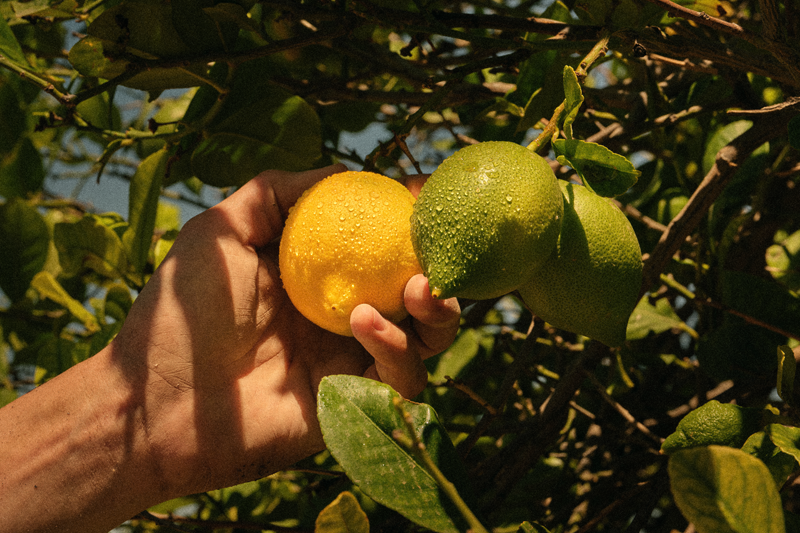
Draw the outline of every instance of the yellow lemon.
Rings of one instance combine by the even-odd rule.
[[[353,308],[362,303],[370,304],[389,320],[396,322],[407,316],[403,298],[406,282],[421,270],[411,243],[409,218],[416,198],[399,182],[378,174],[360,171],[348,171],[329,176],[307,190],[290,210],[280,244],[279,263],[283,284],[293,304],[308,319],[321,327],[341,335],[352,336],[349,319]]]

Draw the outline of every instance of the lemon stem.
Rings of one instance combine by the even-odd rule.
[[[528,149],[537,152],[543,148],[546,144],[558,135],[559,131],[559,127],[566,105],[566,99],[554,111],[552,116],[541,133],[527,146]],[[575,73],[579,81],[582,85],[588,74],[590,67],[599,59],[607,53],[610,36],[608,32],[604,32],[603,36],[593,47],[580,63]]]
[[[442,289],[438,288],[432,288],[431,291],[431,295],[434,299],[438,299],[441,297],[442,293]]]

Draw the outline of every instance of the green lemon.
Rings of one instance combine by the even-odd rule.
[[[583,186],[560,181],[564,202],[564,215],[557,246],[553,254],[528,282],[519,288],[520,295],[532,313],[556,327],[592,338],[611,346],[617,346],[624,342],[628,320],[637,302],[642,273],[642,254],[634,231],[624,214],[607,198],[600,197]]]
[[[666,454],[682,449],[700,446],[715,445],[729,446],[739,448],[744,444],[748,437],[759,430],[764,413],[762,409],[740,407],[733,404],[725,404],[712,400],[687,414],[678,424],[675,432],[668,436],[662,444],[661,451]]]
[[[543,158],[522,146],[511,142],[494,141],[468,146],[449,157],[435,170],[421,190],[411,217],[412,244],[435,297],[444,298],[455,296],[479,300],[501,296],[514,290],[531,277],[553,251],[557,242],[563,211],[563,200],[553,171]]]

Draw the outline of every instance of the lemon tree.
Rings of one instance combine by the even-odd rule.
[[[421,270],[411,245],[409,221],[415,198],[403,185],[380,174],[353,171],[335,174],[319,182],[306,191],[290,210],[280,244],[279,262],[283,284],[292,302],[302,314],[318,325],[337,334],[351,336],[350,314],[357,305],[364,303],[370,304],[389,320],[400,321],[407,315],[403,302],[403,295],[407,281]]]
[[[800,104],[800,34],[796,3],[784,1],[536,0],[521,2],[347,0],[142,0],[84,1],[0,1],[0,392],[2,406],[91,356],[115,337],[130,308],[186,221],[264,170],[296,171],[338,163],[389,177],[433,174],[423,198],[458,192],[463,202],[478,186],[457,152],[481,154],[475,168],[530,165],[531,171],[495,181],[493,213],[520,223],[512,231],[478,209],[456,219],[455,211],[424,240],[426,266],[450,265],[436,285],[462,297],[463,322],[455,344],[426,362],[431,380],[415,404],[394,405],[388,390],[374,382],[336,377],[319,413],[329,449],[269,478],[163,503],[119,528],[129,533],[191,528],[332,530],[446,530],[473,510],[470,530],[545,531],[799,531],[796,480],[800,457],[795,357],[800,358]],[[388,282],[403,255],[380,244],[381,257],[365,256],[360,274],[338,261],[351,241],[338,234],[337,211],[329,201],[333,236],[312,285],[299,285],[297,301],[315,302],[319,321],[328,323],[368,287],[366,270],[384,271],[377,298],[391,302]],[[574,205],[557,188],[564,211],[553,242],[534,252],[523,227],[554,206],[518,194],[519,183],[551,181],[542,159],[563,187],[572,182]],[[601,246],[600,258],[620,254],[626,277],[607,273],[581,232]],[[577,209],[579,197],[610,214],[594,223]],[[409,202],[404,222],[384,211],[374,220],[387,228],[409,223],[414,208]],[[415,216],[430,228],[437,203],[423,200]],[[413,442],[415,436],[452,487],[443,482]],[[642,260],[638,291],[634,279],[637,252]],[[317,248],[315,242],[296,251],[298,258]],[[451,185],[436,186],[445,171]]]

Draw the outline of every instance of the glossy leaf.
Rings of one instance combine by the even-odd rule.
[[[72,297],[61,285],[51,273],[43,271],[36,274],[32,280],[31,285],[39,294],[41,298],[45,298],[57,303],[67,309],[71,315],[80,321],[89,332],[94,332],[99,330],[99,325],[95,316],[90,312],[77,300]]]
[[[320,384],[318,396],[318,417],[326,445],[352,481],[365,493],[378,502],[394,510],[423,527],[442,533],[454,533],[463,529],[463,522],[439,487],[431,474],[392,436],[395,430],[404,431],[405,426],[392,400],[400,396],[387,385],[364,378],[342,375],[325,377]],[[416,432],[434,461],[448,478],[458,488],[464,488],[464,473],[447,434],[430,406],[406,401],[402,404],[413,418]]]
[[[346,491],[339,494],[336,499],[324,508],[318,516],[315,522],[315,533],[369,533],[370,530],[368,517],[359,504],[355,496],[350,491]]]
[[[571,166],[578,174],[586,185],[598,195],[606,197],[614,197],[622,194],[635,185],[641,172],[635,169],[630,161],[623,156],[615,153],[603,146],[598,144],[575,139],[571,140],[559,139],[552,142],[558,160],[561,164]]]
[[[161,186],[166,170],[167,163],[170,156],[168,150],[164,149],[148,156],[138,167],[131,181],[129,199],[129,210],[130,216],[129,225],[122,238],[130,262],[137,272],[141,272],[146,264],[152,241],[161,190]]]
[[[572,140],[572,124],[577,116],[584,99],[578,78],[573,68],[568,65],[564,67],[563,75],[563,79],[565,98],[564,120],[562,128],[565,136],[568,140]]]
[[[698,533],[785,533],[782,503],[774,482],[767,468],[761,461],[739,449],[719,446],[708,446],[680,451],[670,456],[668,468],[672,491],[676,503],[683,514],[695,527]]]
[[[43,268],[47,259],[50,237],[50,231],[45,221],[36,209],[20,199],[13,199],[0,206],[0,277],[0,288],[13,302],[23,298],[35,274]]]

